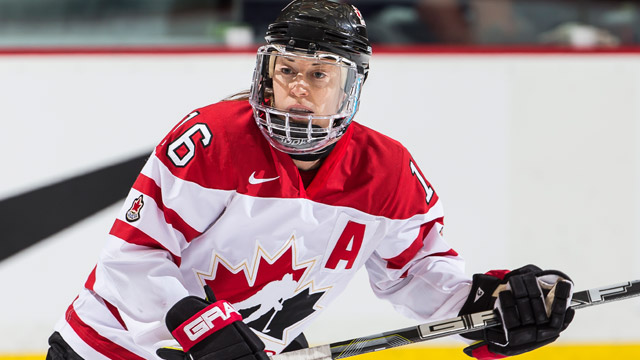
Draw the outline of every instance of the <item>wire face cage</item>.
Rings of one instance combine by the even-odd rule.
[[[288,51],[284,46],[272,44],[261,47],[258,51],[249,100],[253,108],[255,120],[265,136],[275,148],[289,154],[308,154],[318,151],[335,142],[346,130],[358,108],[358,101],[364,76],[358,73],[356,64],[350,60],[332,53],[318,52],[311,54],[301,51]]]

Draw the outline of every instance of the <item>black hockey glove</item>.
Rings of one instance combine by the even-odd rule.
[[[548,344],[556,340],[561,332],[568,327],[573,318],[575,311],[569,307],[573,291],[573,284],[569,277],[558,271],[544,271],[533,265],[528,265],[510,272],[493,271],[486,274],[475,274],[469,296],[459,314],[461,315],[494,309],[503,325],[461,335],[477,342],[463,350],[466,354],[481,360],[498,359],[524,353]]]
[[[265,345],[251,329],[243,322],[240,314],[226,301],[222,300],[216,302],[213,293],[209,287],[205,286],[208,301],[195,296],[185,297],[173,306],[166,315],[166,326],[183,349],[161,348],[156,351],[157,355],[162,358],[168,360],[267,360],[270,359],[264,351]]]

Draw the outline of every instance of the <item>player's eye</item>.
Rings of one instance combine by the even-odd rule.
[[[281,73],[285,75],[292,75],[294,73],[293,70],[287,67],[281,67],[280,70]]]
[[[316,71],[312,73],[314,74],[313,75],[314,79],[322,79],[326,77],[327,76],[324,72]]]

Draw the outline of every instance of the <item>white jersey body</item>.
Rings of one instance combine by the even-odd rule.
[[[419,321],[455,316],[468,295],[471,280],[464,274],[463,261],[442,238],[443,215],[440,200],[403,145],[354,122],[321,166],[306,190],[299,172],[289,156],[272,148],[255,125],[251,108],[246,101],[227,101],[197,110],[181,121],[157,147],[137,178],[109,234],[108,242],[83,289],[55,328],[77,353],[86,359],[156,359],[155,349],[176,343],[164,324],[164,316],[174,303],[188,295],[204,296],[203,285],[209,284],[218,298],[230,301],[265,344],[268,354],[279,353],[297,336],[343,291],[358,269],[366,266],[375,295],[392,302],[398,311]]]

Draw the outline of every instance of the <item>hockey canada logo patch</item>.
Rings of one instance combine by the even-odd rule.
[[[140,219],[140,212],[143,206],[144,206],[143,195],[141,195],[133,201],[132,205],[126,213],[125,219],[129,222],[134,222]]]
[[[259,246],[252,261],[245,261],[239,264],[232,264],[215,253],[210,272],[195,271],[201,283],[209,285],[215,292],[216,298],[229,301],[241,314],[245,323],[258,332],[260,337],[266,343],[266,351],[271,354],[281,350],[284,345],[292,340],[289,330],[301,323],[320,309],[316,304],[329,288],[317,289],[312,281],[307,278],[317,260],[299,261],[295,247],[295,239],[293,235],[284,246],[274,254],[269,254]]]

